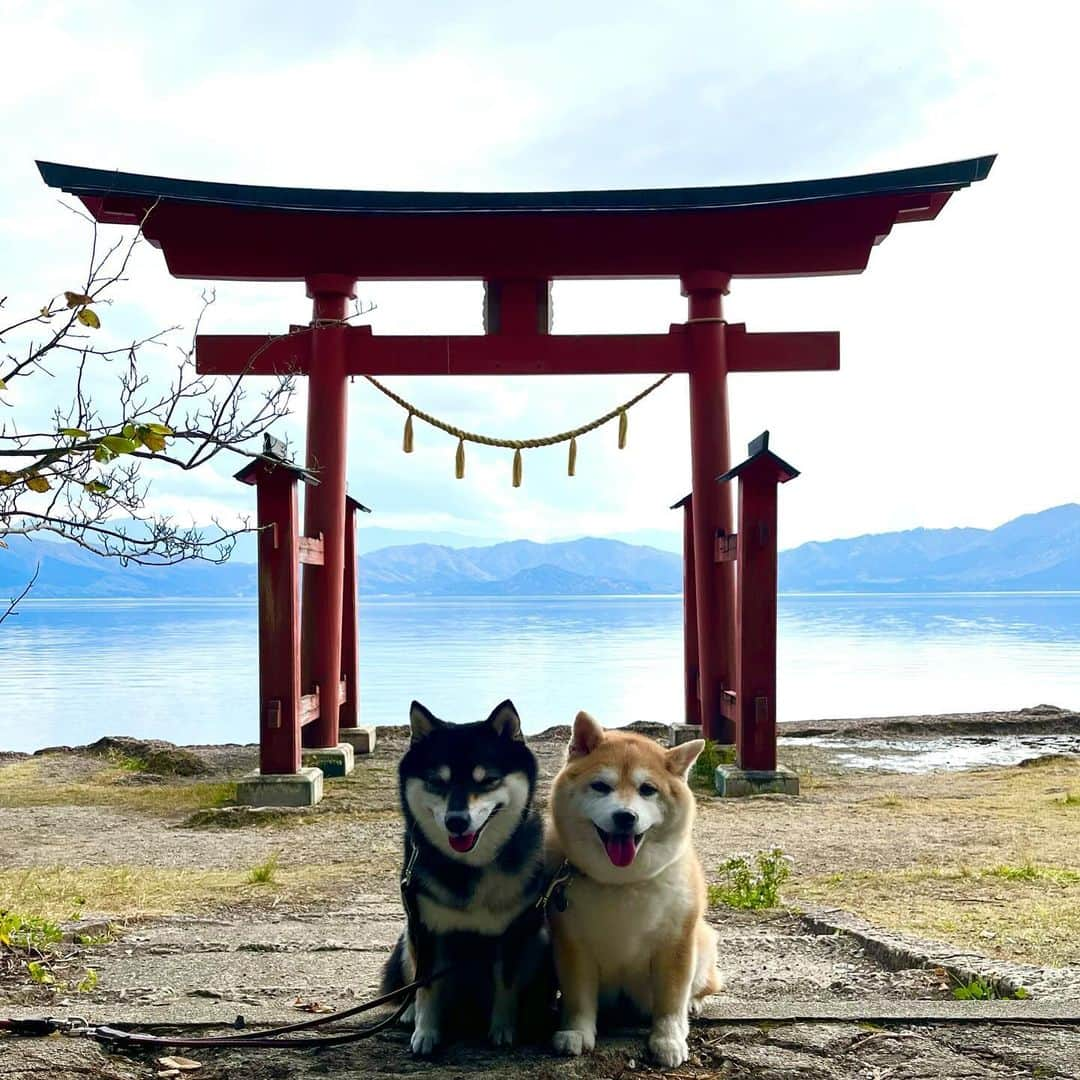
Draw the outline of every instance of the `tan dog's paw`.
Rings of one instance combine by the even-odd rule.
[[[664,1067],[672,1067],[681,1065],[688,1060],[688,1047],[685,1039],[676,1035],[654,1033],[649,1038],[649,1049],[657,1063]]]
[[[556,1032],[553,1039],[553,1047],[556,1052],[568,1056],[579,1056],[584,1053],[592,1051],[595,1046],[595,1034],[591,1032],[573,1029],[564,1029]]]

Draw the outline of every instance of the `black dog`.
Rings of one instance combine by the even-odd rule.
[[[412,744],[399,765],[400,801],[406,822],[404,859],[409,873],[414,923],[399,940],[383,972],[384,993],[415,979],[419,952],[424,975],[449,967],[452,973],[419,990],[413,1011],[412,1049],[416,1054],[429,1055],[447,1034],[486,1034],[494,1045],[513,1044],[528,1020],[546,1019],[550,983],[547,934],[537,902],[543,886],[542,823],[532,803],[538,763],[522,737],[519,717],[511,701],[505,701],[483,722],[460,725],[444,723],[415,701],[411,708]]]

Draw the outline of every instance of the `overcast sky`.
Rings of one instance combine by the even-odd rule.
[[[87,233],[38,178],[34,158],[198,179],[320,187],[499,190],[704,185],[814,178],[1001,154],[989,180],[955,195],[937,222],[898,226],[858,277],[733,283],[727,315],[752,329],[841,330],[841,372],[731,377],[734,458],[766,426],[776,450],[803,471],[781,494],[783,544],[918,526],[986,525],[1080,498],[1075,278],[1078,77],[1067,4],[794,2],[444,3],[58,3],[5,1],[0,56],[0,111],[6,167],[0,173],[0,294],[29,310],[77,282],[86,254]],[[617,451],[613,426],[580,440],[576,478],[566,478],[565,447],[527,453],[523,488],[512,489],[510,453],[469,446],[466,480],[453,480],[454,440],[419,424],[414,455],[400,453],[403,414],[360,380],[351,388],[350,483],[384,527],[445,529],[488,537],[548,538],[679,528],[670,504],[690,489],[686,381],[680,375],[631,413],[628,449]],[[396,379],[395,389],[461,427],[514,437],[548,434],[590,420],[640,389],[647,377],[524,379]],[[686,314],[676,281],[556,284],[555,331],[662,331]],[[362,284],[375,332],[479,332],[480,284]],[[107,318],[103,338],[193,318],[201,285],[169,279],[159,252],[147,248]],[[273,333],[309,317],[302,285],[223,285],[205,329]],[[156,506],[198,519],[254,507],[250,491],[234,484],[224,464],[217,474],[161,475]],[[28,380],[7,396],[24,413],[47,405],[48,380]],[[302,434],[303,398],[291,434]]]

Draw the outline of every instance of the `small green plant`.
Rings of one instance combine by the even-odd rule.
[[[718,766],[724,764],[732,764],[734,760],[734,747],[721,745],[712,740],[706,740],[705,746],[691,769],[691,783],[713,790],[715,771]]]
[[[16,912],[2,911],[0,915],[0,945],[25,951],[43,951],[50,946],[61,941],[62,933],[58,925],[42,918],[22,915]]]
[[[777,907],[781,887],[790,875],[790,860],[779,847],[767,851],[759,851],[753,857],[741,855],[729,859],[718,868],[724,881],[708,887],[708,898],[710,906],[724,905],[736,908],[756,910]]]
[[[26,965],[27,971],[31,980],[36,984],[41,985],[51,985],[55,984],[56,980],[46,964],[39,961],[28,961]]]
[[[250,871],[247,879],[249,884],[269,884],[274,882],[279,860],[279,853],[274,852],[264,862],[257,865]]]
[[[1030,997],[1029,991],[1022,987],[1018,987],[1012,990],[1001,988],[994,982],[978,975],[968,983],[959,983],[952,989],[952,996],[958,1000],[1026,999]]]
[[[98,985],[99,981],[99,977],[94,968],[88,968],[83,978],[76,984],[75,988],[78,993],[91,993]]]
[[[1062,801],[1064,806],[1080,806],[1080,792],[1067,792]]]
[[[139,756],[126,754],[119,750],[111,749],[106,756],[108,761],[116,768],[126,772],[138,773],[146,770],[146,761]]]

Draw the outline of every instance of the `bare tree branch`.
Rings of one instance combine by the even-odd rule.
[[[26,597],[33,587],[40,573],[41,566],[40,561],[36,566],[34,573],[22,590],[19,595],[10,599],[7,609],[0,616],[0,624],[15,613],[15,610],[20,602]]]

